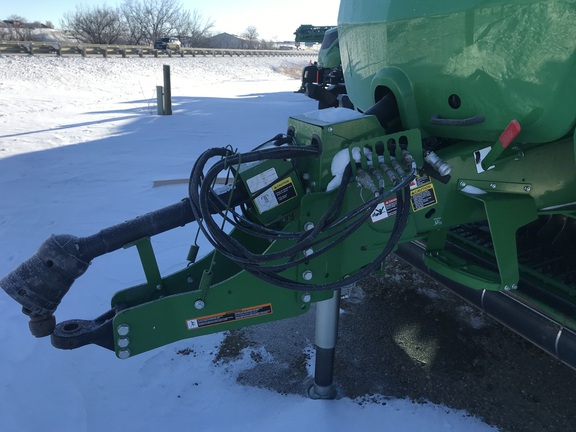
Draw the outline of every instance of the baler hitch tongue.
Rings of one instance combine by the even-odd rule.
[[[0,281],[0,287],[15,300],[23,306],[23,313],[30,317],[30,331],[36,337],[44,337],[53,333],[55,326],[54,312],[74,281],[85,272],[89,264],[86,260],[81,259],[78,243],[80,239],[71,235],[53,235],[43,243],[35,254],[2,279]]]
[[[30,317],[30,330],[35,337],[44,337],[53,333],[55,328],[54,312],[76,279],[85,273],[90,263],[94,258],[121,248],[125,245],[145,237],[155,235],[188,223],[194,220],[188,199],[184,199],[177,203],[167,206],[105,229],[91,236],[81,238],[68,234],[53,235],[43,243],[35,254],[2,279],[0,281],[0,287],[15,300],[23,306],[23,313]]]

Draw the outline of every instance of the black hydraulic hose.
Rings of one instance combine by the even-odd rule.
[[[312,230],[303,232],[295,245],[278,252],[263,255],[250,252],[246,247],[222,231],[218,225],[213,219],[209,218],[204,221],[209,231],[214,237],[216,248],[223,253],[226,251],[225,255],[236,261],[235,256],[239,260],[247,259],[246,264],[253,262],[257,263],[275,261],[296,254],[309,247],[309,245],[322,231],[325,225],[326,219],[336,211],[344,197],[348,182],[343,181],[334,201]],[[215,166],[210,170],[206,176],[206,181],[203,187],[203,192],[210,183],[210,179],[215,178],[219,170],[219,166]],[[351,171],[348,166],[347,173],[349,179]],[[202,202],[204,211],[206,203]],[[202,192],[200,196],[206,196]]]
[[[199,158],[191,175],[189,190],[192,207],[201,228],[208,240],[220,253],[236,263],[242,268],[271,283],[291,289],[310,289],[310,285],[297,283],[276,274],[311,258],[318,256],[338,244],[360,227],[376,205],[380,203],[384,196],[377,197],[365,203],[338,220],[348,181],[343,181],[335,199],[329,208],[311,230],[301,233],[295,245],[278,252],[267,254],[254,254],[242,244],[223,231],[221,227],[210,215],[208,211],[210,191],[213,183],[220,172],[236,164],[251,162],[256,160],[287,157],[284,153],[280,154],[276,151],[265,150],[239,155],[234,154],[225,149],[213,149]],[[400,210],[388,244],[395,245],[402,233],[409,213],[409,205],[402,206],[401,203],[408,202],[409,198],[403,200],[400,190],[406,187],[413,174],[393,188],[386,195],[396,192]],[[321,249],[317,250],[311,257],[295,259],[296,255],[313,245],[324,244]],[[391,250],[385,247],[382,259],[374,262],[368,266],[366,274],[378,267]],[[204,176],[203,169],[210,158],[216,156],[225,157],[213,165]],[[281,264],[263,265],[263,263],[272,263],[286,258],[290,258],[288,262]],[[336,287],[340,282],[320,286],[316,289],[330,289],[329,286]],[[220,215],[237,227],[234,222],[229,219],[225,213],[221,211]],[[299,153],[303,147],[284,148]],[[328,234],[318,240],[320,233]],[[346,284],[353,283],[353,280],[347,280]],[[339,227],[335,232],[327,232]],[[350,174],[350,165],[346,172]],[[385,105],[391,104],[389,99]],[[262,234],[254,231],[257,236]]]
[[[373,211],[376,206],[389,195],[400,190],[404,186],[408,185],[413,177],[407,177],[404,181],[386,193],[367,202],[342,218],[332,224],[326,225],[325,232],[329,232],[329,234],[310,243],[306,248],[313,248],[314,252],[298,259],[294,259],[284,264],[264,267],[254,267],[246,266],[246,270],[259,270],[277,273],[285,270],[295,265],[300,264],[317,257],[321,255],[339,244],[351,235],[365,223],[366,219]],[[316,246],[327,242],[334,238],[334,240],[316,250]],[[333,231],[336,227],[340,227],[337,231]]]
[[[226,256],[225,250],[238,250],[246,254],[246,250],[240,243],[226,235],[218,238],[218,242],[212,234],[221,230],[218,225],[210,216],[208,198],[210,194],[212,183],[222,170],[239,164],[271,159],[279,159],[317,155],[319,150],[314,147],[290,146],[284,146],[238,154],[233,153],[227,149],[212,149],[202,154],[198,160],[191,174],[189,186],[189,193],[192,210],[201,230],[212,245]],[[218,162],[209,171],[203,179],[203,169],[209,159],[216,156],[226,157]]]
[[[251,272],[256,276],[272,284],[293,290],[302,291],[312,291],[333,290],[343,288],[361,280],[380,267],[386,258],[393,250],[396,246],[406,226],[409,214],[410,202],[410,192],[409,187],[404,187],[404,197],[401,191],[397,192],[396,197],[398,201],[398,212],[392,232],[387,242],[382,251],[377,258],[357,272],[343,279],[329,283],[317,284],[299,283],[283,277],[265,272]]]
[[[264,226],[251,221],[236,211],[234,207],[228,208],[228,202],[224,201],[217,196],[214,196],[214,199],[218,200],[219,208],[227,210],[222,210],[218,213],[225,221],[241,231],[252,235],[253,236],[273,241],[279,239],[296,239],[300,236],[301,232],[296,232],[282,231]],[[277,182],[287,177],[292,170],[280,176],[273,182]],[[267,189],[273,184],[271,184],[261,189]],[[235,219],[231,219],[230,215]]]

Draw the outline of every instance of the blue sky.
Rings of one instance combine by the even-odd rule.
[[[197,9],[206,18],[210,17],[215,23],[215,31],[220,32],[226,32],[234,34],[241,34],[247,27],[252,25],[256,27],[261,38],[283,40],[293,40],[293,33],[300,24],[311,24],[321,26],[336,25],[339,4],[339,0],[322,0],[318,1],[300,0],[279,1],[275,0],[180,0],[185,9],[193,10]],[[56,1],[38,0],[10,1],[6,0],[0,0],[0,19],[5,19],[11,15],[18,15],[26,18],[30,21],[38,21],[42,22],[51,21],[57,28],[64,13],[76,10],[76,6],[81,4],[89,6],[102,5],[115,6],[121,4],[123,0],[60,0]]]

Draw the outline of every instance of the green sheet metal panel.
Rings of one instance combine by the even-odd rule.
[[[402,119],[406,128],[421,128],[424,134],[451,138],[493,141],[513,118],[524,126],[519,141],[542,142],[555,140],[569,133],[576,121],[576,26],[576,2],[551,0],[503,1],[476,0],[427,2],[415,0],[341,0],[338,27],[343,69],[349,95],[354,104],[364,111],[373,104],[376,90],[380,85],[394,90],[399,102]],[[430,125],[430,118],[435,115],[445,118],[462,119],[477,115],[486,117],[483,123],[465,127]]]

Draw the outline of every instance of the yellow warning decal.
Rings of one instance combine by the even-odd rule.
[[[428,183],[413,189],[410,191],[412,209],[414,212],[419,211],[434,205],[438,202],[434,187],[432,183],[428,181]]]
[[[272,209],[284,203],[297,196],[297,192],[292,179],[289,177],[279,181],[255,198],[254,202],[260,214]]]
[[[292,178],[288,177],[281,180],[276,183],[271,187],[277,200],[279,204],[281,204],[297,196],[297,194]]]

